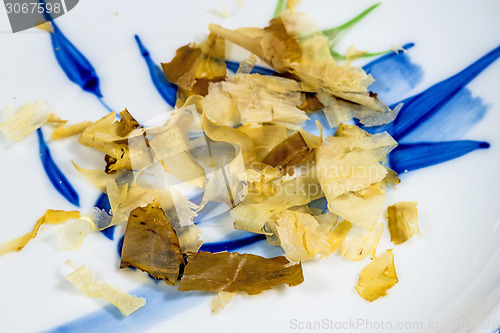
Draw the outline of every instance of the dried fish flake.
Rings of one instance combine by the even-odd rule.
[[[392,241],[397,245],[405,242],[415,235],[420,236],[418,224],[417,207],[416,209],[417,202],[410,202],[399,202],[387,208],[388,220],[388,225],[390,232]]]
[[[387,290],[393,287],[398,281],[398,279],[394,263],[394,255],[391,250],[388,250],[377,257],[364,268],[360,273],[358,282],[356,286],[356,289],[361,297],[371,302],[380,297],[387,295]]]
[[[89,267],[83,265],[78,268],[72,273],[65,278],[86,295],[90,297],[103,297],[119,309],[123,316],[128,316],[135,312],[146,304],[146,299],[144,298],[131,295],[119,289],[108,284],[108,283],[97,280],[92,273]],[[75,266],[71,261],[67,261],[68,265]]]

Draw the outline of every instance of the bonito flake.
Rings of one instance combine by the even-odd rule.
[[[201,290],[219,292],[228,292],[232,293],[242,291],[250,295],[258,294],[265,290],[270,289],[280,284],[285,283],[292,287],[301,284],[303,280],[302,267],[300,263],[294,264],[284,257],[265,258],[251,254],[244,254],[224,252],[215,253],[202,252],[198,253],[188,253],[187,262],[179,287],[180,291]]]
[[[388,133],[382,133],[371,135],[356,126],[341,124],[336,131],[335,136],[326,138],[321,146],[316,151],[316,168],[319,181],[328,203],[328,208],[334,213],[356,224],[371,230],[377,221],[382,210],[385,194],[385,183],[376,184],[384,180],[389,171],[380,163],[385,161],[387,155],[397,144]],[[350,212],[353,207],[357,207],[357,212]]]
[[[273,216],[293,206],[299,206],[307,204],[316,199],[322,198],[323,194],[317,179],[312,175],[305,174],[292,179],[279,181],[274,187],[274,194],[261,200],[260,202],[256,203],[249,197],[243,202],[231,210],[231,215],[235,220],[234,224],[236,229],[265,234],[269,232],[264,231],[264,225],[271,220]]]
[[[391,250],[388,250],[377,257],[363,269],[360,273],[358,282],[356,286],[356,289],[361,297],[371,302],[378,298],[386,295],[388,289],[392,288],[398,281],[398,279],[394,263],[394,255]]]
[[[182,254],[179,243],[179,240],[175,231],[168,220],[164,210],[156,203],[152,203],[145,207],[138,207],[131,212],[124,238],[122,251],[120,268],[124,268],[132,266],[147,272],[155,278],[161,278],[168,284],[173,285],[177,279],[182,261]]]
[[[41,226],[45,224],[58,225],[67,222],[68,220],[72,220],[79,219],[81,216],[80,211],[78,211],[47,210],[45,214],[38,219],[32,231],[24,235],[13,240],[8,242],[4,242],[0,244],[0,255],[4,254],[9,252],[20,251],[24,248],[31,239],[35,238]]]
[[[377,223],[371,231],[368,230],[362,226],[351,224],[351,227],[345,236],[340,246],[340,254],[344,257],[350,260],[355,261],[361,260],[368,255],[374,256],[383,232],[384,228],[382,223]]]
[[[392,205],[387,208],[388,220],[388,224],[391,236],[391,240],[397,245],[405,242],[413,236],[415,235],[420,236],[418,224],[417,210],[416,206],[418,202],[399,202],[393,205]]]
[[[238,128],[238,130],[242,132],[248,136],[253,142],[255,151],[255,157],[256,161],[262,161],[271,151],[274,148],[280,143],[287,139],[288,136],[286,127],[279,125],[255,125],[245,125]]]
[[[81,134],[85,129],[89,127],[93,122],[89,121],[85,121],[71,125],[66,126],[67,121],[62,121],[57,123],[53,131],[50,136],[51,140],[60,140],[69,137]]]
[[[174,58],[168,63],[162,63],[162,69],[168,81],[178,86],[177,101],[177,106],[181,106],[189,96],[197,94],[203,96],[207,94],[209,83],[224,80],[226,76],[226,66],[224,61],[225,51],[225,40],[211,33],[204,42],[198,45],[186,45],[178,49]]]
[[[43,101],[38,101],[36,102],[29,102],[18,108],[16,108],[10,105],[5,106],[2,111],[2,120],[0,123],[0,130],[9,140],[18,141],[41,127],[51,119],[51,112],[48,106]]]
[[[88,297],[103,297],[119,309],[123,316],[129,316],[140,308],[147,304],[144,298],[131,295],[119,289],[114,287],[107,283],[97,280],[92,273],[89,267],[84,265],[77,268],[75,264],[70,261],[66,261],[68,265],[73,266],[76,270],[65,278]]]
[[[229,104],[226,103],[218,106],[218,111],[222,105],[238,108],[234,112],[222,111],[222,113],[233,114],[237,112],[239,115],[241,124],[261,124],[266,123],[280,125],[292,129],[299,129],[308,118],[305,112],[297,107],[302,103],[300,91],[301,85],[296,81],[284,78],[272,76],[263,76],[259,74],[237,74],[235,77],[215,84],[221,86],[222,93],[228,93],[235,103]],[[209,95],[216,92],[215,88]]]
[[[323,233],[319,231],[319,224],[317,220],[309,214],[289,210],[285,210],[277,215],[276,222],[270,224],[271,229],[275,232],[281,247],[283,248],[288,259],[295,262],[305,261],[314,258],[317,254],[325,255],[329,255],[331,250],[327,234]]]

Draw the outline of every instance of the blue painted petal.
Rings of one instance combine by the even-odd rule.
[[[398,141],[405,137],[442,109],[444,105],[448,102],[466,85],[500,56],[500,46],[499,46],[460,72],[451,77],[436,84],[421,93],[403,100],[404,105],[402,109],[395,120],[390,124],[371,129],[366,128],[371,132],[387,131]]]
[[[213,253],[226,251],[230,252],[266,239],[265,235],[258,234],[251,236],[235,240],[227,241],[223,242],[207,243],[202,245],[199,251],[211,252]]]
[[[64,175],[60,170],[52,158],[50,151],[44,139],[43,133],[41,129],[38,129],[37,131],[39,142],[39,152],[42,164],[47,175],[52,184],[59,193],[66,199],[71,203],[79,207],[79,197],[77,193],[73,187]]]
[[[376,81],[368,88],[377,93],[380,100],[385,103],[390,104],[398,100],[404,96],[421,82],[423,77],[423,71],[421,67],[411,62],[407,53],[401,50],[397,53],[393,52],[378,58],[362,67],[367,74],[371,74]],[[407,50],[413,47],[414,43],[407,43],[402,48]]]
[[[100,231],[103,233],[102,234],[110,240],[114,240],[114,234],[115,226],[113,226]]]
[[[327,203],[327,201],[325,197],[324,197],[314,200],[307,205],[311,208],[321,209],[323,214],[328,212]]]
[[[252,74],[257,73],[263,75],[272,75],[276,73],[274,70],[266,68],[259,66],[254,66],[251,72]],[[235,73],[236,73],[240,65],[240,63],[232,61],[226,60],[226,68]]]
[[[221,212],[217,215],[213,215],[213,211],[220,207],[221,203],[219,202],[210,201],[205,204],[205,205],[201,210],[197,212],[197,217],[196,215],[193,219],[194,224],[198,224],[202,222],[206,222],[213,221],[216,217],[218,218],[222,218],[223,216],[222,215],[228,214],[228,211]]]
[[[392,52],[378,58],[363,66],[363,70],[369,74],[373,71],[375,67],[396,57],[400,57],[405,54],[405,52],[400,50],[396,51],[398,52]],[[408,43],[402,46],[403,50],[408,50],[416,45],[413,43]]]
[[[176,103],[177,95],[177,86],[167,80],[161,68],[155,64],[150,55],[149,51],[145,47],[140,39],[138,35],[134,35],[135,39],[142,55],[145,60],[149,70],[150,76],[156,89],[162,97],[170,106],[174,107]]]
[[[106,193],[102,193],[98,198],[94,206],[108,213],[110,212],[111,208],[108,196]],[[114,241],[114,234],[115,226],[113,226],[100,231],[109,239]]]
[[[456,140],[462,137],[472,128],[483,119],[487,112],[489,106],[485,105],[481,97],[473,97],[471,93],[467,88],[463,88],[447,103],[441,109],[402,139],[401,138],[400,143],[432,141],[432,142]]]
[[[99,79],[94,68],[84,55],[67,39],[56,24],[52,21],[54,31],[50,35],[55,56],[59,64],[69,79],[83,89],[83,90],[93,94],[100,98],[102,97],[99,85]]]
[[[139,297],[144,297],[147,301],[146,305],[128,317],[123,317],[117,308],[111,304],[81,317],[70,321],[60,326],[44,331],[47,333],[108,333],[112,332],[129,333],[143,332],[166,320],[175,320],[175,315],[184,311],[189,310],[205,301],[206,297],[198,297],[199,293],[181,292],[174,288],[169,288],[161,284],[159,285],[144,285],[130,292],[130,293]]]
[[[448,161],[457,158],[477,149],[485,149],[490,147],[489,142],[482,142],[466,140],[466,141],[432,142],[425,142],[406,144],[401,144],[392,151],[389,156],[389,166],[398,173],[401,173],[427,167]]]

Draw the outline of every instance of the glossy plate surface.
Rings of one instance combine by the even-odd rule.
[[[118,269],[117,243],[124,230],[117,228],[113,242],[100,233],[90,234],[80,252],[59,252],[49,226],[21,252],[0,256],[0,332],[159,332],[196,329],[201,332],[268,331],[284,332],[316,329],[324,331],[373,331],[377,330],[446,332],[461,331],[494,332],[499,326],[500,310],[495,307],[500,295],[500,173],[500,68],[499,53],[500,39],[499,2],[420,1],[416,2],[387,0],[345,34],[336,49],[343,53],[351,45],[370,52],[382,51],[397,45],[414,44],[404,56],[369,67],[378,84],[381,99],[389,104],[426,92],[427,111],[436,108],[436,116],[423,125],[419,122],[400,139],[409,152],[402,149],[392,161],[404,170],[415,166],[417,155],[423,168],[403,174],[398,189],[388,191],[386,204],[407,200],[418,201],[421,236],[395,247],[385,229],[377,254],[394,247],[399,283],[389,291],[389,295],[370,304],[358,296],[354,288],[360,271],[369,261],[350,262],[337,256],[304,263],[304,284],[293,288],[281,287],[256,296],[237,295],[222,313],[212,317],[208,303],[213,295],[206,293],[181,293],[163,283],[155,283],[142,272]],[[56,59],[53,48],[69,44],[36,28],[12,35],[4,9],[0,10],[0,103],[20,105],[28,101],[42,99],[60,116],[73,122],[98,119],[109,112],[96,95],[102,94],[104,103],[116,111],[126,108],[142,123],[172,110],[152,81],[148,65],[169,61],[179,46],[206,38],[208,23],[216,23],[226,27],[265,26],[273,14],[275,3],[268,1],[148,1],[86,0],[55,21],[59,29],[78,51],[65,49],[67,59]],[[51,182],[45,169],[52,169],[52,161],[40,161],[39,133],[33,133],[15,145],[0,134],[0,243],[27,233],[46,209],[78,209],[90,211],[100,194],[75,171],[72,161],[90,168],[104,165],[99,154],[76,144],[77,138],[49,142],[49,128],[44,128],[43,133],[53,161],[74,189],[74,194],[54,175]],[[67,258],[90,267],[98,278],[147,299],[148,304],[127,319],[104,300],[87,298],[63,279],[71,270],[63,265]],[[311,15],[322,29],[334,27],[352,18],[375,3],[371,1],[307,0],[298,9]],[[80,55],[94,68],[100,84],[82,89],[77,78],[69,79],[68,60],[90,69]],[[228,218],[221,216],[206,224],[208,241],[218,241],[214,235],[227,232]],[[280,255],[279,251],[262,241],[238,251]],[[150,53],[150,60],[142,56],[134,35],[138,35]],[[457,80],[430,90],[426,89],[460,72]],[[245,54],[233,47],[230,52],[233,61],[243,60]],[[461,141],[455,144],[433,144],[431,149],[416,143]],[[367,65],[372,59],[357,60],[356,65]],[[422,112],[424,102],[420,101],[415,109]],[[467,73],[460,71],[472,64]]]

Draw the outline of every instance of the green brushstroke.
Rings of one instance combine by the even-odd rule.
[[[286,8],[286,1],[284,0],[278,0],[273,16],[273,18],[277,18],[279,16],[280,12]]]
[[[347,31],[359,22],[382,3],[377,3],[369,7],[353,18],[346,22],[336,27],[320,31],[328,38],[330,47],[330,52],[332,56],[335,60],[341,61],[346,59],[345,55],[342,55],[333,49]],[[278,0],[275,9],[274,13],[273,18],[277,18],[282,10],[283,11],[286,7],[287,0]],[[382,55],[394,51],[391,49],[383,51],[370,53],[366,53],[358,58],[368,58]],[[298,40],[306,40],[312,37],[312,35],[305,36],[300,36]]]
[[[371,6],[350,20],[336,27],[324,30],[322,32],[329,40],[331,47],[335,46],[341,38],[343,33],[344,33],[349,29],[359,22],[382,3],[378,3]]]
[[[389,49],[387,50],[378,52],[370,53],[366,53],[358,57],[359,58],[368,58],[383,55],[394,51],[393,49]],[[331,47],[330,52],[332,56],[335,60],[346,60],[346,56],[339,53],[332,48]]]

